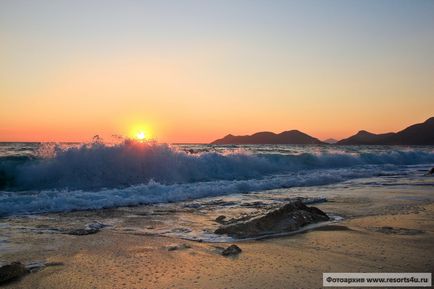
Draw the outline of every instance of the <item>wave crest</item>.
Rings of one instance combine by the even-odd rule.
[[[63,149],[57,147],[50,157],[31,159],[19,163],[15,162],[11,165],[0,167],[4,174],[14,182],[9,181],[9,189],[19,190],[54,189],[94,189],[124,187],[142,184],[154,181],[164,185],[179,184],[224,180],[236,180],[259,179],[270,175],[314,169],[331,169],[365,165],[405,165],[429,163],[434,163],[434,151],[418,150],[399,150],[360,152],[333,152],[327,151],[296,154],[278,154],[274,153],[260,154],[243,151],[231,151],[223,153],[213,152],[190,153],[169,145],[152,142],[143,143],[131,141],[127,141],[113,146],[96,143]]]

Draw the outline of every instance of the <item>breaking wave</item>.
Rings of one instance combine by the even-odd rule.
[[[386,169],[391,170],[401,165],[434,164],[434,150],[399,150],[336,152],[331,151],[309,152],[293,154],[270,153],[264,154],[245,151],[211,152],[191,153],[169,145],[154,143],[141,143],[128,141],[121,144],[109,146],[99,143],[74,147],[66,149],[55,147],[52,153],[37,158],[29,157],[8,157],[0,158],[0,185],[4,189],[0,193],[0,215],[92,209],[148,203],[169,202],[235,193],[256,191],[288,187],[322,185],[339,182],[353,178],[372,176]]]

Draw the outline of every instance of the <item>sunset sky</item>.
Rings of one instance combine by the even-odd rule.
[[[96,134],[109,138],[113,134],[130,136],[138,130],[143,130],[162,142],[208,142],[228,134],[248,134],[264,130],[278,132],[291,129],[298,129],[321,139],[346,137],[362,129],[378,133],[396,131],[434,115],[434,1],[365,0],[355,1],[258,1],[254,0],[198,1],[111,1],[105,0],[41,1],[1,0],[0,5],[0,141],[86,141]]]

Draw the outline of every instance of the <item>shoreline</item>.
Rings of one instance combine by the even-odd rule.
[[[31,234],[24,232],[14,240],[20,248],[3,255],[2,261],[21,261],[26,262],[40,260],[62,264],[48,267],[8,284],[3,288],[95,288],[114,288],[118,287],[133,288],[264,288],[305,288],[322,287],[322,272],[433,272],[434,266],[429,254],[434,251],[434,203],[432,193],[425,188],[404,187],[344,189],[329,196],[327,202],[313,205],[329,213],[343,215],[345,219],[335,224],[293,235],[255,240],[234,241],[226,244],[191,241],[169,236],[161,236],[125,230],[116,230],[116,224],[95,234],[80,236],[41,233]],[[231,244],[237,244],[243,251],[233,258],[221,256],[221,249]],[[88,218],[103,214],[107,218],[107,212],[94,211],[68,213],[75,219],[80,216]],[[179,218],[185,216],[172,213],[168,215],[157,215],[163,218]],[[112,210],[109,215],[121,214],[120,210]],[[131,224],[140,221],[135,217],[131,217]],[[168,250],[172,246],[178,246],[173,250]],[[148,218],[142,216],[140,222]]]

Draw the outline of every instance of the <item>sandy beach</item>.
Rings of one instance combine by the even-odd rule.
[[[10,253],[3,256],[3,260],[27,262],[38,260],[54,263],[9,284],[4,288],[322,288],[322,272],[432,272],[434,265],[432,258],[434,250],[434,209],[432,191],[424,187],[390,187],[386,188],[356,189],[342,188],[331,195],[327,201],[316,206],[326,212],[340,215],[344,220],[300,234],[254,241],[235,242],[243,250],[239,255],[227,257],[221,256],[221,249],[233,243],[219,243],[199,242],[126,230],[118,231],[115,226],[106,228],[95,234],[80,236],[71,236],[62,234],[28,233],[14,236],[9,242],[18,246],[19,250],[10,249]],[[94,211],[69,213],[75,220],[79,216],[108,218],[121,214],[118,210]],[[18,221],[23,225],[42,226],[43,220],[29,218]],[[143,222],[150,218],[142,216]],[[134,218],[134,223],[141,222]]]
[[[432,286],[434,256],[434,1],[382,0],[302,0],[272,1],[226,0],[214,1],[0,0],[0,289],[272,289],[331,288],[331,284],[347,288]]]

